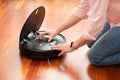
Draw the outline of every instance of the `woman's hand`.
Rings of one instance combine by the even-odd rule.
[[[53,50],[60,50],[62,52],[57,55],[60,56],[67,53],[74,51],[76,49],[70,48],[70,44],[66,43],[61,43],[63,44],[60,44],[53,46],[52,47]]]
[[[49,35],[48,43],[49,42],[58,34],[55,30],[51,30],[53,31],[46,31],[42,33],[38,36],[38,39],[42,39],[44,35]]]

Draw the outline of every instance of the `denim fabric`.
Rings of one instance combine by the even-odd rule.
[[[120,64],[120,26],[112,27],[114,28],[109,29],[110,26],[108,22],[107,23],[106,21],[105,26],[102,32],[98,37],[96,41],[93,42],[93,41],[87,45],[89,45],[89,47],[91,47],[88,53],[88,57],[90,62],[91,62],[91,64],[98,66],[112,65],[116,64]]]
[[[103,29],[100,35],[97,35],[99,36],[95,39],[97,40],[92,41],[86,45],[90,48],[91,48],[91,47],[102,35],[110,29],[110,25],[108,21],[106,21]]]

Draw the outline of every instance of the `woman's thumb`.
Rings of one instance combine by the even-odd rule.
[[[48,42],[50,42],[53,38],[54,37],[49,37]]]

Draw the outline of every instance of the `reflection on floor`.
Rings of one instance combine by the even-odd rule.
[[[33,60],[20,55],[19,48],[19,38],[20,32],[25,21],[32,11],[39,6],[45,6],[46,10],[46,13],[44,21],[40,29],[41,30],[55,29],[66,19],[70,16],[71,12],[75,6],[79,4],[79,0],[1,0],[0,3],[0,33],[1,31],[0,38],[0,80],[120,80],[119,73],[120,75],[120,66],[101,67],[97,67],[92,65],[91,66],[86,56],[88,50],[89,50],[87,46],[84,46],[80,48],[74,52],[72,52],[63,57],[61,57],[57,59],[50,60],[49,64],[47,60]],[[69,42],[78,38],[81,33],[85,28],[86,23],[84,20],[73,27],[61,33],[67,38],[68,43]]]

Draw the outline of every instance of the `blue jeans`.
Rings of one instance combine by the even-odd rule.
[[[91,63],[92,64],[98,66],[105,66],[109,65],[120,64],[120,26],[117,26],[110,29],[110,26],[108,20],[105,24],[104,28],[102,32],[95,41],[90,41],[92,42],[88,43],[88,46],[90,49],[88,53],[88,58]]]

